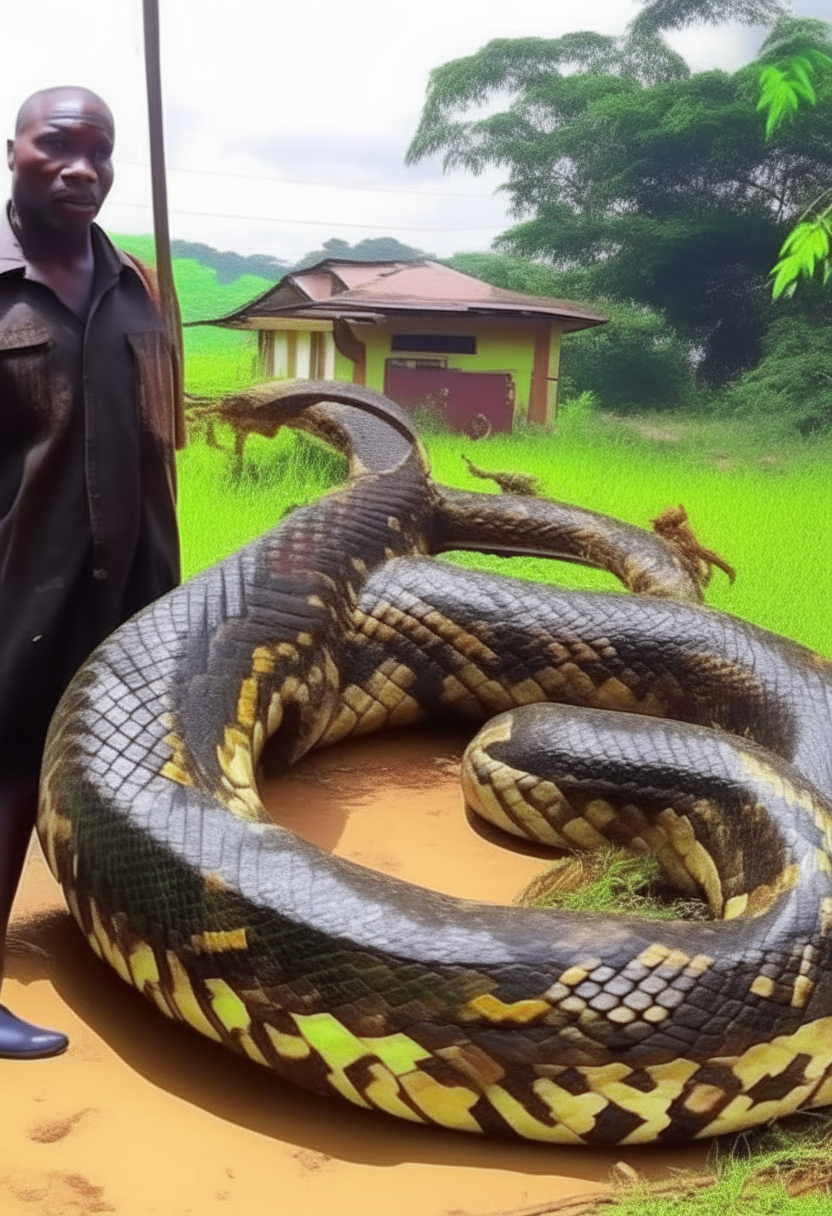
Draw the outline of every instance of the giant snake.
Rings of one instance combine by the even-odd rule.
[[[349,484],[289,514],[268,534],[145,609],[99,646],[71,683],[53,719],[43,764],[38,830],[49,863],[92,949],[163,1012],[304,1087],[417,1123],[560,1143],[598,1145],[682,1140],[741,1129],[832,1100],[832,665],[799,645],[695,602],[696,590],[670,547],[639,529],[558,504],[450,490],[433,482],[406,415],[369,389],[323,383],[267,387],[249,399],[265,434],[286,423],[307,428],[350,454]],[[572,849],[614,844],[655,855],[670,883],[708,899],[713,920],[655,921],[469,902],[433,893],[334,857],[270,821],[257,795],[256,768],[267,739],[272,763],[286,767],[314,747],[384,727],[458,718],[487,723],[467,751],[465,799],[504,830]],[[456,568],[430,555],[455,548],[544,553],[610,568],[634,594],[575,592]]]

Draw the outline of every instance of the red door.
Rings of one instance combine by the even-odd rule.
[[[511,374],[499,372],[473,372],[442,368],[412,368],[387,360],[385,368],[384,393],[406,409],[423,409],[439,414],[451,429],[466,432],[477,415],[482,415],[488,420],[492,432],[511,431],[513,421],[514,387]]]

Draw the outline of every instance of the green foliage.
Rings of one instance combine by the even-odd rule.
[[[265,255],[244,255],[231,251],[219,251],[209,245],[181,240],[172,240],[171,245],[173,258],[191,259],[215,270],[219,284],[223,286],[234,283],[242,277],[250,277],[261,278],[272,284],[277,282],[288,272],[289,266],[288,262]]]
[[[609,845],[588,854],[556,861],[550,868],[534,878],[514,902],[522,906],[541,908],[560,908],[571,911],[632,916],[651,919],[707,919],[707,908],[701,901],[692,899],[670,901],[661,882],[661,868],[655,857],[633,855]]]
[[[756,109],[767,111],[766,138],[770,137],[784,119],[795,114],[801,101],[814,105],[816,101],[816,95],[811,83],[811,77],[814,73],[816,63],[832,64],[832,60],[811,49],[808,54],[795,56],[785,62],[782,68],[774,65],[763,68],[760,73],[761,96]]]
[[[647,55],[642,35],[633,25],[621,40],[586,32],[555,40],[525,39],[490,43],[475,55],[443,65],[432,73],[422,117],[407,157],[412,161],[441,152],[446,165],[478,172],[493,164],[506,170],[504,190],[520,223],[498,238],[497,247],[515,256],[546,261],[559,270],[582,269],[587,298],[632,300],[665,314],[673,327],[699,355],[697,374],[701,382],[719,386],[755,364],[770,302],[765,280],[787,227],[832,174],[832,82],[818,72],[816,112],[808,118],[802,111],[767,140],[756,113],[759,71],[770,64],[766,56],[732,74],[712,70],[692,75],[684,63]],[[831,30],[825,22],[778,21],[775,50],[799,34],[802,46],[824,54]],[[728,13],[747,18],[773,6],[688,4],[678,8],[679,21]],[[495,113],[468,119],[466,110],[509,94],[511,104]],[[650,6],[649,12],[669,23],[673,6]],[[636,67],[636,48],[644,52]]]
[[[810,318],[794,310],[772,321],[763,340],[763,356],[759,364],[728,388],[723,399],[724,407],[746,416],[759,416],[763,413],[776,413],[802,434],[807,435],[832,429],[832,345],[829,338],[832,321],[832,306],[815,308],[815,315]]]
[[[695,370],[687,343],[683,342],[662,315],[642,305],[611,300],[597,300],[596,305],[611,317],[606,325],[565,336],[562,348],[561,387],[565,396],[575,396],[588,391],[596,397],[601,406],[620,412],[642,411],[646,409],[676,409],[692,404],[696,393]]]
[[[643,7],[642,12],[633,19],[629,27],[632,35],[654,36],[668,30],[680,29],[693,24],[717,24],[728,21],[767,26],[778,17],[787,14],[788,7],[777,0],[639,0]]]
[[[515,145],[526,136],[533,138],[552,133],[585,111],[600,89],[602,95],[618,81],[653,84],[687,78],[690,74],[683,59],[668,48],[661,61],[640,65],[633,61],[627,40],[583,30],[554,39],[531,38],[494,40],[472,56],[448,62],[430,73],[426,101],[417,131],[406,154],[406,163],[415,163],[429,155],[442,153],[445,168],[467,168],[478,174],[491,162],[508,166],[512,172],[522,167],[521,149]],[[510,111],[473,121],[453,120],[454,112],[480,106],[507,93],[518,95]],[[557,174],[560,168],[556,144],[546,162]],[[506,189],[513,195],[517,193],[512,177]],[[540,160],[539,150],[527,160]]]
[[[696,392],[695,371],[689,343],[685,342],[662,314],[641,304],[597,297],[581,271],[558,271],[545,264],[497,252],[457,254],[446,264],[494,285],[539,296],[549,296],[563,300],[592,298],[594,307],[610,316],[607,324],[564,336],[561,354],[561,396],[573,398],[590,391],[603,407],[619,411],[680,408],[692,404]]]
[[[832,202],[828,207],[813,220],[802,220],[790,232],[781,248],[779,258],[772,271],[774,278],[772,293],[775,299],[784,294],[792,295],[800,278],[810,280],[814,277],[816,269],[820,269],[824,286],[832,273],[832,262],[830,258],[830,238],[832,234]],[[832,197],[832,189],[822,197]]]
[[[291,269],[298,270],[311,266],[328,258],[350,259],[360,261],[406,261],[417,260],[431,256],[423,251],[405,244],[393,237],[364,238],[353,246],[341,238],[333,238],[324,242],[321,249],[306,254]]]
[[[765,134],[768,140],[786,119],[795,116],[802,102],[814,106],[818,99],[811,79],[817,70],[825,72],[828,81],[832,67],[832,31],[827,24],[809,18],[790,22],[779,22],[763,48],[763,58],[770,60],[779,55],[780,62],[768,62],[759,75],[761,93],[757,108],[767,113]],[[832,233],[832,202],[821,211],[822,204],[832,197],[832,189],[827,189],[807,207],[781,246],[778,259],[771,272],[773,298],[792,296],[801,278],[811,282],[818,268],[824,285],[831,275],[830,240]]]

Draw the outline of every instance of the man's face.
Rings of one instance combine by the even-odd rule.
[[[58,231],[75,232],[88,229],[108,194],[113,180],[112,156],[114,136],[111,114],[102,103],[81,93],[67,92],[47,95],[33,106],[16,138],[8,142],[8,163],[12,173],[12,198],[22,219],[31,217]]]

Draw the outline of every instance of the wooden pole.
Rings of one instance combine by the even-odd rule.
[[[162,313],[174,353],[177,398],[181,401],[183,390],[183,353],[181,315],[173,278],[167,201],[161,84],[158,0],[143,0],[144,42],[147,93],[156,269],[161,300]]]

